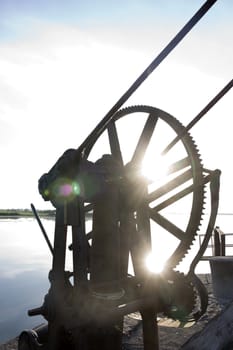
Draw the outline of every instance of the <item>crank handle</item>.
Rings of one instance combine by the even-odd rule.
[[[44,313],[44,306],[42,306],[40,307],[28,310],[28,316],[32,316],[43,315]]]

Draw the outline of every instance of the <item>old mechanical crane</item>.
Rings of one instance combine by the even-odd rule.
[[[214,225],[218,207],[219,178],[220,170],[211,171],[203,167],[197,147],[188,131],[192,124],[185,128],[179,121],[166,112],[154,107],[146,106],[136,106],[120,109],[123,104],[145,79],[183,38],[216,1],[207,1],[202,7],[120,99],[77,150],[70,149],[62,155],[48,173],[42,176],[39,182],[39,191],[45,200],[50,200],[56,209],[54,244],[50,249],[53,255],[52,269],[49,273],[50,288],[41,307],[29,311],[29,316],[42,314],[48,323],[38,331],[23,331],[19,338],[19,350],[35,349],[56,350],[66,349],[85,350],[109,349],[118,350],[122,349],[122,335],[124,315],[137,311],[141,313],[143,328],[144,350],[159,349],[158,333],[156,318],[157,313],[162,313],[172,318],[184,321],[196,320],[205,312],[208,298],[204,287],[194,272],[195,267],[205,249]],[[200,228],[204,207],[206,190],[210,191],[211,210],[205,238],[202,246],[190,266],[189,272],[185,275],[174,269],[187,254]],[[152,274],[145,266],[145,257],[154,250],[158,253],[164,248],[160,245],[165,245],[167,256],[162,274]],[[170,215],[172,210],[177,212],[182,201],[186,209],[186,222],[181,226],[172,220]],[[69,247],[73,256],[72,271],[65,271],[67,248],[67,230],[70,226],[72,231],[72,243]],[[142,165],[148,157],[153,164],[157,178],[149,179],[141,173]],[[195,122],[232,87],[231,83],[196,117]],[[170,162],[166,173],[158,177],[162,166],[155,153]],[[129,256],[132,261],[131,272],[129,268]]]

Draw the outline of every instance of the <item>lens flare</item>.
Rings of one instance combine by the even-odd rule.
[[[54,198],[62,200],[64,199],[69,201],[70,200],[79,195],[80,195],[80,187],[78,183],[69,179],[65,178],[60,178],[54,183],[52,191],[53,197]]]
[[[45,189],[43,193],[43,196],[47,198],[49,198],[50,194],[50,193],[49,189]]]
[[[61,185],[59,189],[59,195],[65,197],[67,197],[71,195],[72,193],[72,187],[71,185],[66,183],[66,184]]]
[[[77,182],[73,182],[72,185],[72,190],[75,195],[80,195],[80,187],[78,183]]]

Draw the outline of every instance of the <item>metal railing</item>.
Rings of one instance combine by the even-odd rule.
[[[211,249],[212,255],[203,255],[201,259],[202,260],[209,260],[211,257],[216,256],[233,256],[233,249],[232,250],[232,254],[226,254],[227,247],[228,248],[233,248],[233,239],[232,238],[232,243],[229,242],[229,237],[233,237],[233,233],[225,233],[217,226],[216,226],[211,237],[208,245],[206,251],[210,249]],[[199,237],[199,246],[201,246],[203,240],[205,235],[201,234],[197,237]]]

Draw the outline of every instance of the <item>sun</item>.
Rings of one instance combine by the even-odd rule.
[[[160,154],[157,154],[152,157],[148,156],[144,158],[142,165],[141,171],[142,175],[146,177],[149,181],[154,182],[159,182],[165,178],[166,178],[167,174],[168,174],[169,168],[170,163],[169,162],[168,157],[164,156]]]
[[[158,274],[162,272],[164,268],[165,264],[165,260],[164,262],[161,255],[159,256],[152,252],[152,253],[147,256],[145,260],[145,264],[149,271],[154,273],[158,273]]]

